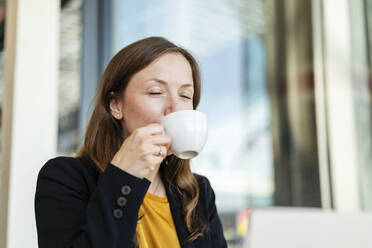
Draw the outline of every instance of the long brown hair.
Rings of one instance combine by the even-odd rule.
[[[160,56],[166,53],[178,53],[184,56],[188,61],[191,67],[194,87],[193,108],[196,109],[200,99],[200,76],[198,64],[191,54],[186,50],[161,37],[150,37],[135,42],[120,50],[111,60],[106,68],[102,77],[96,94],[94,110],[87,126],[83,145],[76,157],[85,157],[94,162],[100,172],[103,172],[112,159],[115,154],[119,149],[124,139],[122,122],[114,118],[111,114],[109,104],[111,99],[122,97],[125,90],[132,76],[136,73],[143,69]],[[206,225],[200,223],[200,219],[197,218],[197,213],[196,208],[199,196],[199,187],[196,179],[190,169],[190,160],[182,160],[172,155],[167,157],[167,163],[162,163],[160,170],[162,179],[165,180],[170,187],[181,195],[183,209],[182,213],[184,222],[190,234],[188,238],[183,243],[191,242],[201,236],[206,229]]]

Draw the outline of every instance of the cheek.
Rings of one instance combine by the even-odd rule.
[[[193,110],[193,105],[192,101],[181,101],[178,106],[179,109],[177,110]]]
[[[131,126],[131,129],[135,129],[139,127],[147,125],[151,123],[159,123],[162,116],[163,110],[164,107],[162,103],[158,102],[154,102],[153,100],[145,98],[137,98],[133,99],[127,99],[129,100],[127,105],[124,109],[124,115],[127,115],[127,121],[129,126]]]
[[[142,117],[144,121],[146,124],[155,123],[160,123],[160,120],[162,116],[163,111],[163,107],[162,104],[157,103],[148,104],[150,103],[145,103],[141,104],[141,111]]]
[[[192,101],[188,102],[188,103],[186,107],[187,110],[193,110],[193,102]]]

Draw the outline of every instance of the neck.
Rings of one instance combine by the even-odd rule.
[[[165,197],[166,194],[164,188],[160,175],[159,171],[158,174],[157,172],[153,178],[152,178],[150,186],[148,190],[149,193],[154,194],[156,195]]]

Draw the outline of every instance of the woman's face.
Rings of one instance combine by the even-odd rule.
[[[145,68],[133,75],[124,93],[124,99],[120,102],[112,101],[110,105],[114,117],[123,121],[124,132],[125,138],[129,135],[136,129],[152,123],[159,123],[164,116],[170,113],[181,110],[189,110],[193,109],[193,96],[194,92],[191,66],[184,56],[178,53],[166,53],[158,58]]]

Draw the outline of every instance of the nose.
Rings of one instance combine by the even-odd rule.
[[[164,116],[169,114],[173,112],[175,112],[181,110],[181,105],[179,101],[181,100],[178,100],[176,95],[170,94],[169,95],[167,98],[166,104],[164,112]]]

